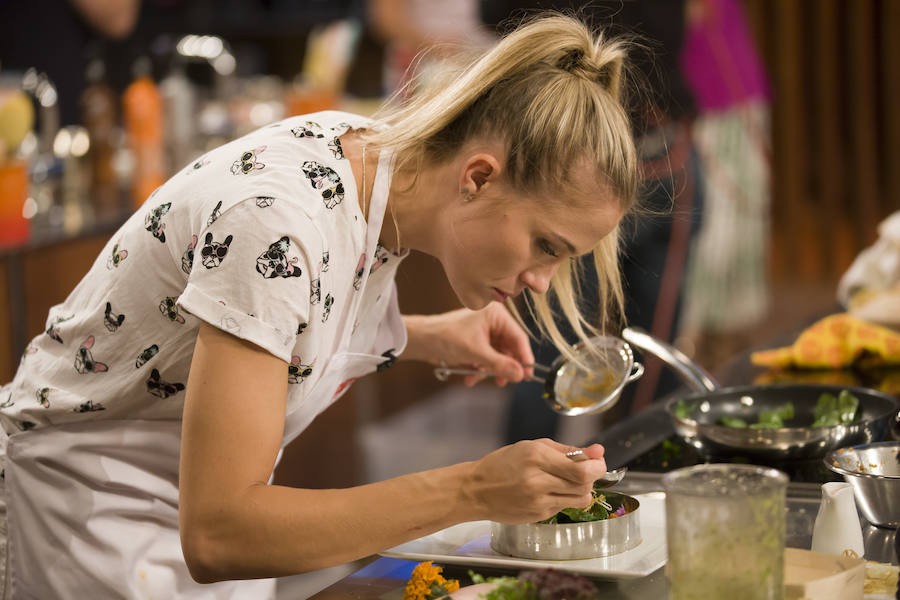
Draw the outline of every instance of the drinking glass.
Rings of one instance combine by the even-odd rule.
[[[783,596],[784,547],[785,543],[785,502],[788,476],[775,469],[750,465],[704,464],[672,471],[662,478],[666,493],[666,520],[670,600],[781,600]]]

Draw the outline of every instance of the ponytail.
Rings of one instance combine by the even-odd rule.
[[[367,143],[396,152],[398,168],[411,168],[417,172],[426,164],[434,166],[452,158],[465,142],[477,136],[492,138],[507,144],[506,178],[515,190],[548,192],[565,185],[573,165],[587,157],[596,165],[597,175],[607,182],[625,213],[633,209],[639,184],[638,163],[626,106],[628,42],[608,38],[572,17],[551,13],[522,24],[442,86],[420,93],[381,119],[385,127],[375,128]],[[618,230],[614,230],[592,250],[599,280],[599,324],[588,324],[575,299],[581,288],[580,275],[572,260],[558,268],[547,295],[528,294],[527,304],[540,330],[565,354],[571,357],[571,347],[555,325],[555,313],[560,311],[581,341],[601,332],[614,312],[624,318],[623,295],[618,266]],[[512,302],[507,305],[518,316]]]

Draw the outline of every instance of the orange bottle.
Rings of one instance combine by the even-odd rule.
[[[28,193],[28,176],[27,163],[22,160],[10,160],[0,164],[0,248],[20,245],[27,242],[30,232],[30,221],[23,216],[23,209]]]
[[[164,128],[163,101],[161,93],[149,73],[149,59],[143,58],[137,62],[135,68],[136,78],[126,89],[123,95],[123,118],[128,142],[134,157],[134,166],[131,191],[133,208],[139,208],[150,194],[165,181],[163,134]]]

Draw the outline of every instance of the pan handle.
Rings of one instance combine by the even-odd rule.
[[[714,377],[702,367],[682,352],[673,346],[656,338],[639,328],[629,327],[622,330],[622,338],[631,345],[658,357],[675,370],[684,382],[693,390],[700,393],[711,392],[721,387]]]

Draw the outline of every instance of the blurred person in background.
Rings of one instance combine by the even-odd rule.
[[[46,74],[57,89],[61,126],[81,123],[79,102],[83,91],[87,85],[86,74],[88,59],[86,49],[97,39],[122,40],[134,31],[141,6],[140,0],[11,0],[0,3],[0,68],[4,71],[25,71],[31,67]]]
[[[769,217],[771,190],[770,91],[766,73],[739,2],[735,0],[688,0],[685,43],[681,56],[682,70],[697,102],[698,114],[692,125],[692,134],[704,175],[704,219],[689,265],[682,335],[704,348],[705,356],[711,359],[716,354],[732,355],[740,350],[748,332],[765,317],[769,304],[766,266],[769,241]]]
[[[578,340],[598,334],[624,310],[618,263],[619,223],[637,201],[638,161],[627,111],[628,44],[592,30],[576,19],[553,15],[520,26],[446,85],[417,94],[378,121],[343,112],[324,112],[278,121],[199,156],[158,188],[111,239],[67,300],[51,309],[44,332],[30,342],[13,381],[0,388],[0,546],[8,555],[0,564],[5,598],[272,598],[277,577],[349,562],[461,522],[484,519],[525,524],[589,502],[592,483],[606,472],[602,446],[584,449],[591,460],[575,463],[564,456],[569,447],[547,439],[506,446],[477,460],[347,489],[300,489],[270,484],[281,450],[362,376],[389,368],[398,357],[495,373],[498,385],[524,378],[534,358],[525,333],[510,313],[513,298],[524,292],[551,342],[569,357],[573,353],[550,316],[552,303],[565,306]],[[427,253],[438,260],[464,309],[441,315],[399,315],[393,274],[409,249]],[[590,304],[601,308],[600,318],[589,322],[579,310],[577,256],[590,256],[603,284]]]
[[[591,21],[635,37],[643,47],[634,60],[648,85],[630,107],[643,179],[638,218],[625,219],[622,234],[622,271],[628,324],[644,329],[660,339],[674,342],[682,311],[685,271],[691,250],[691,244],[699,228],[703,206],[702,186],[690,132],[690,123],[694,113],[693,99],[682,76],[678,60],[683,40],[686,5],[680,0],[653,2],[625,1],[581,6],[573,2],[524,2],[491,0],[482,2],[482,17],[488,25],[500,26],[513,24],[531,9],[555,8],[575,11]],[[543,386],[535,382],[523,382],[515,386],[508,415],[506,437],[508,442],[556,435],[560,416],[548,408],[542,400]],[[643,355],[646,372],[635,384],[626,386],[618,402],[606,417],[610,423],[643,409],[652,401],[678,388],[678,379],[656,357]],[[538,364],[550,364],[560,353],[550,344],[535,342],[533,348]],[[586,282],[596,281],[596,277],[587,276]],[[596,313],[598,307],[586,307]]]
[[[386,46],[384,73],[384,89],[388,95],[403,87],[416,75],[425,79],[423,83],[427,85],[428,80],[438,75],[441,68],[441,59],[461,52],[468,53],[480,51],[488,47],[496,41],[496,36],[481,23],[478,0],[456,0],[449,2],[442,0],[368,0],[367,11],[370,26],[375,34]]]

